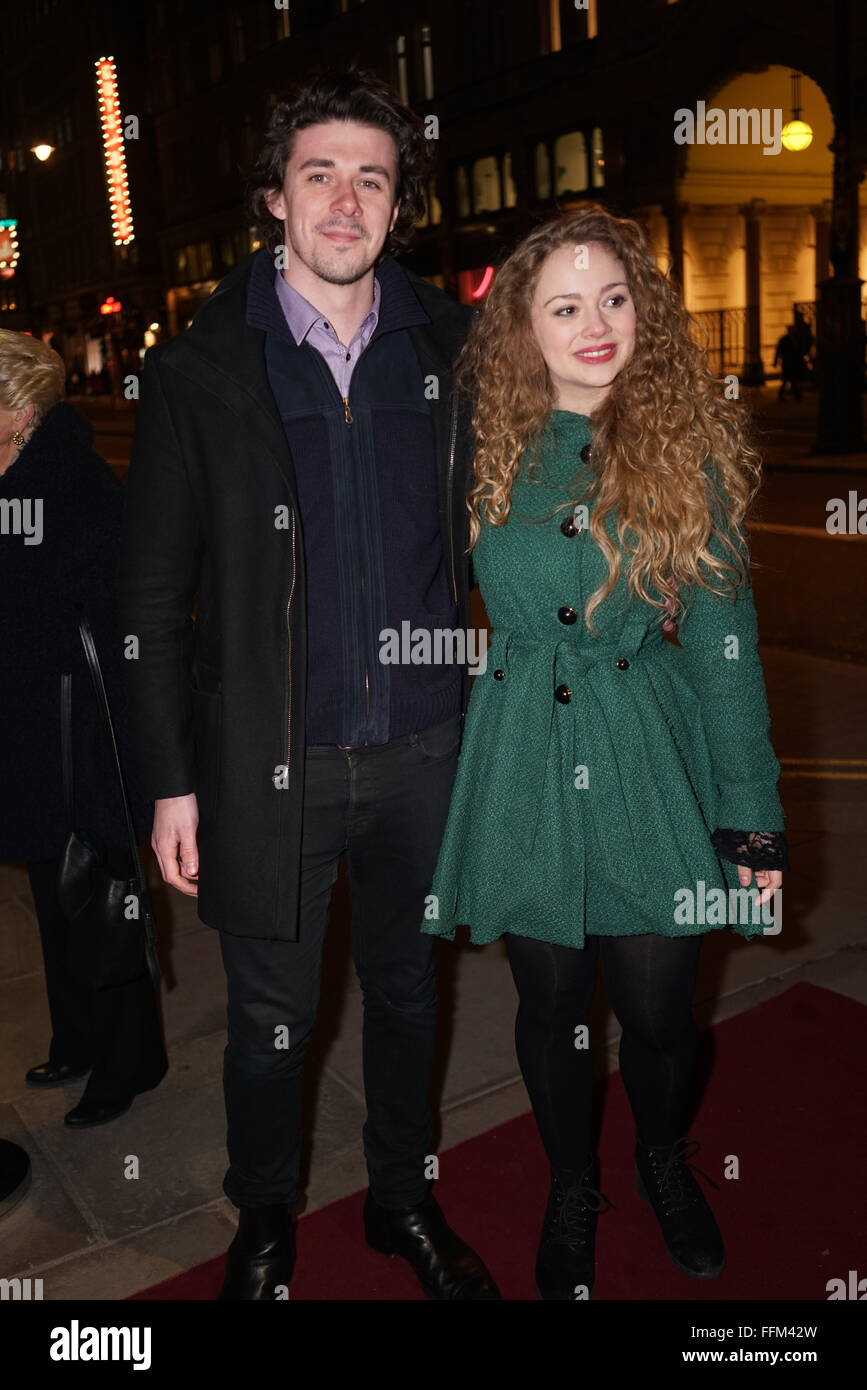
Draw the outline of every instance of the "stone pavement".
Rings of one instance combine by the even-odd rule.
[[[118,1299],[222,1252],[234,1233],[234,1209],[221,1193],[225,1131],[221,1083],[225,992],[216,933],[198,922],[193,901],[167,892],[154,875],[163,944],[162,1006],[170,1057],[170,1071],[158,1090],[138,1098],[129,1112],[105,1127],[73,1134],[61,1118],[78,1097],[82,1083],[44,1094],[24,1088],[24,1071],[47,1057],[49,1032],[37,930],[24,867],[0,864],[0,1134],[23,1144],[32,1156],[34,1182],[26,1199],[2,1222],[0,1276],[33,1275],[43,1278],[45,1299]],[[867,1002],[867,916],[860,867],[867,826],[867,667],[769,647],[764,654],[792,853],[781,935],[748,943],[728,932],[710,932],[705,941],[695,1002],[699,1026],[732,1016],[804,979]],[[477,948],[437,943],[442,1018],[436,1077],[439,1152],[529,1109],[512,1045],[515,996],[502,945]],[[306,1211],[366,1185],[359,1137],[364,1116],[360,1051],[361,1000],[349,955],[345,884],[342,875],[335,892],[323,979],[323,1004],[309,1060],[306,1107],[312,1143],[307,1157]],[[599,1074],[617,1068],[618,1025],[599,988],[592,1025]],[[134,1153],[140,1159],[140,1179],[124,1180],[124,1160]]]

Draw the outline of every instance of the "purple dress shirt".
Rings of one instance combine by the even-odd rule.
[[[375,277],[372,308],[363,320],[347,347],[341,343],[333,327],[322,313],[285,281],[282,271],[277,270],[275,281],[277,295],[289,329],[298,345],[307,340],[325,359],[343,400],[348,397],[350,382],[355,365],[377,326],[381,294],[379,282]]]

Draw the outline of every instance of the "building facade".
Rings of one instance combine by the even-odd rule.
[[[17,218],[20,257],[15,276],[0,281],[0,322],[54,335],[67,360],[107,296],[124,305],[112,319],[127,362],[161,334],[180,332],[222,276],[257,244],[243,216],[242,189],[271,107],[284,87],[318,69],[356,59],[387,77],[425,120],[437,147],[437,171],[408,264],[465,301],[482,300],[500,257],[540,218],[589,198],[645,223],[659,260],[683,285],[687,306],[700,318],[719,370],[750,370],[755,380],[771,369],[776,342],[798,303],[809,319],[819,283],[831,272],[835,136],[844,126],[851,177],[857,181],[867,164],[867,7],[848,4],[847,74],[841,66],[841,33],[811,0],[731,0],[725,7],[687,0],[476,0],[473,5],[428,0],[151,0],[137,7],[62,5],[53,0],[6,6],[15,42],[0,105],[0,215]],[[114,54],[122,109],[139,117],[139,137],[125,142],[135,240],[113,245],[93,65],[106,50]],[[797,116],[811,127],[812,139],[803,150],[781,144],[777,127]],[[856,264],[867,274],[863,189],[856,219]],[[43,167],[29,151],[40,138],[57,146]]]

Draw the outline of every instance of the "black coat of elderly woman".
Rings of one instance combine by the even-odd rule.
[[[65,924],[55,894],[58,863],[68,832],[61,768],[60,699],[61,673],[72,674],[72,727],[76,830],[105,851],[115,872],[128,872],[127,830],[117,776],[79,636],[79,606],[86,612],[93,633],[118,734],[138,841],[149,836],[153,808],[137,791],[127,750],[127,723],[120,678],[121,642],[115,626],[114,587],[124,489],[105,461],[93,451],[93,426],[62,397],[65,375],[62,359],[38,339],[0,329],[0,709],[6,735],[0,743],[0,860],[25,861],[41,935],[53,1037],[48,1062],[29,1069],[26,1084],[46,1088],[90,1074],[81,1102],[65,1118],[71,1128],[106,1122],[128,1108],[135,1094],[157,1085],[167,1068],[153,988],[148,979],[98,993],[75,982],[67,968]]]

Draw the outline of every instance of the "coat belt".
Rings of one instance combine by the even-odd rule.
[[[633,840],[628,809],[630,767],[639,775],[647,776],[647,765],[630,756],[618,763],[616,740],[631,693],[620,686],[633,678],[632,670],[665,641],[662,635],[649,634],[638,649],[632,642],[612,644],[569,638],[534,638],[522,632],[494,634],[488,656],[488,667],[504,669],[504,723],[501,730],[507,743],[522,750],[517,765],[510,770],[510,802],[504,820],[526,854],[533,853],[556,717],[569,718],[574,757],[567,768],[559,769],[559,775],[572,780],[576,763],[589,767],[589,788],[574,790],[577,797],[597,797],[606,810],[606,854],[618,881],[642,889],[634,880],[641,871]],[[570,688],[569,704],[558,701],[554,692],[560,684]],[[588,803],[581,801],[579,814],[583,815]],[[506,690],[514,684],[511,700]],[[617,661],[629,663],[618,669]]]

